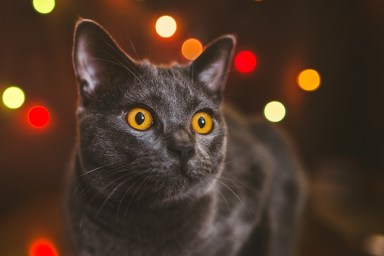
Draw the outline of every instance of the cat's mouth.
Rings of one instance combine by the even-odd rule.
[[[183,180],[187,182],[191,185],[194,185],[198,183],[207,178],[207,173],[205,173],[201,167],[199,168],[194,161],[190,160],[186,161],[181,161],[175,164],[173,168],[174,169],[173,171],[177,173]]]
[[[193,176],[187,162],[181,162],[179,165],[178,170],[182,176],[186,178],[188,181],[192,182],[193,180]]]

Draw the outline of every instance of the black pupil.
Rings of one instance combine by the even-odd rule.
[[[202,117],[201,116],[198,120],[198,124],[200,128],[203,128],[205,126],[206,122],[206,120]]]
[[[145,121],[145,117],[143,113],[142,112],[138,112],[135,117],[135,120],[138,125],[140,125]]]

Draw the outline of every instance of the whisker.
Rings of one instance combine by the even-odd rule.
[[[80,230],[82,227],[83,222],[86,211],[87,206],[86,208],[85,206],[85,208],[82,215],[79,226]]]
[[[73,181],[79,178],[94,172],[103,168],[108,167],[115,165],[115,163],[111,163],[113,164],[109,164],[97,167],[88,171],[77,176],[72,178],[72,182]]]
[[[125,64],[123,63],[130,65],[128,66],[133,67],[132,64],[132,63],[126,61],[129,57],[126,55],[124,53],[107,42],[104,43],[111,48],[114,52],[115,53],[117,54],[120,59],[119,63]],[[138,56],[136,51],[131,41],[130,39],[130,41],[131,45],[138,59]],[[110,57],[114,57],[106,51],[103,52],[107,53]]]
[[[125,180],[120,183],[119,183],[118,187],[122,185],[131,178],[137,176],[139,172],[135,171],[134,172],[130,172],[123,176],[110,182],[105,186],[101,189],[104,189],[111,185],[113,183],[123,178],[125,178]],[[83,222],[88,206],[89,208],[90,203],[95,197],[97,195],[94,195],[89,201],[86,206],[83,212],[79,226],[81,230]],[[112,195],[117,189],[117,187],[110,193],[110,194],[106,200],[104,200],[103,204],[101,208],[103,207],[105,201],[106,204],[106,202]],[[100,210],[100,208],[98,212],[96,215],[97,216]]]
[[[224,180],[231,183],[234,186],[239,189],[245,188],[247,187],[243,184],[244,183],[240,181],[236,179],[237,180],[231,179],[230,178],[223,176],[218,177],[216,178],[219,179],[224,182]]]
[[[252,216],[247,207],[237,194],[228,186],[223,182],[218,179],[217,181],[219,182],[231,192],[232,192],[232,193],[239,201],[243,206],[246,211],[249,215],[250,216]]]
[[[130,36],[128,36],[131,47],[132,48],[136,58],[138,61],[140,59],[137,51],[134,45]]]
[[[119,203],[117,213],[117,224],[118,222],[119,216],[121,207],[125,198],[130,190],[141,180],[137,180],[137,181],[130,185],[124,193]],[[129,208],[130,202],[129,203],[127,208]],[[125,209],[124,214],[126,214],[126,210]]]
[[[125,179],[125,180],[119,183],[112,191],[109,195],[104,201],[100,207],[96,215],[96,217],[98,216],[101,210],[107,202],[108,200],[118,188],[119,187],[127,181],[129,179]],[[117,180],[121,180],[122,178],[126,178],[127,175],[129,175],[129,172],[128,174],[123,176],[116,180],[113,181],[116,182]]]
[[[121,184],[121,182],[119,185],[115,187],[106,199],[104,200],[96,214],[96,216],[97,218],[99,214],[102,209],[107,202],[108,200],[113,194]]]
[[[92,59],[99,60],[111,63],[121,67],[122,68],[126,70],[136,78],[140,83],[145,84],[135,73],[126,66],[118,62],[112,60],[101,58],[94,58]]]
[[[230,209],[229,205],[223,194],[221,193],[219,189],[218,188],[218,192],[224,201],[227,206],[228,209]]]
[[[78,196],[83,197],[91,190],[92,186],[88,186],[88,188],[87,188],[83,191],[82,192],[82,193]],[[112,181],[102,188],[103,189],[107,188],[109,185],[115,182],[121,178],[121,177],[118,178]],[[108,178],[117,173],[113,172],[112,172],[110,173],[109,174],[104,177],[107,178]],[[117,169],[118,170],[127,171],[125,168],[124,170],[122,166],[121,168]]]
[[[123,53],[122,53],[116,49],[111,45],[109,43],[105,42],[120,58],[120,61],[114,58],[114,56],[107,51],[103,51],[107,54],[113,59],[117,61],[120,65],[132,74],[138,81],[144,85],[145,84],[142,78],[137,72],[133,72],[132,67],[134,70],[134,67],[130,62],[126,61],[127,56],[123,55]]]
[[[136,191],[134,192],[133,196],[139,191],[141,187],[145,187],[142,185],[144,185],[147,180],[148,180],[149,176],[146,176],[143,181],[138,187]],[[143,198],[144,197],[139,197],[135,200],[137,201]]]
[[[111,163],[113,164],[109,164],[95,168],[91,170],[81,174],[73,178],[69,181],[74,183],[76,182],[78,183],[76,187],[72,193],[72,196],[76,195],[76,194],[79,189],[81,184],[79,180],[83,177],[87,175],[89,175],[99,170],[103,170],[103,168],[110,167],[114,165],[121,168],[120,165],[121,165],[124,163],[118,163],[120,164]],[[107,177],[110,176],[109,174]],[[121,166],[123,167],[125,165]],[[80,196],[82,196],[81,194]]]

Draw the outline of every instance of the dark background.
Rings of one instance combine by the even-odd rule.
[[[62,244],[61,196],[64,178],[75,140],[76,83],[71,62],[72,37],[74,24],[79,17],[94,19],[107,28],[125,50],[133,56],[147,58],[156,63],[185,62],[180,53],[181,42],[190,37],[197,37],[205,44],[226,32],[238,35],[238,50],[246,49],[255,52],[258,62],[257,69],[248,75],[233,71],[230,75],[226,92],[226,100],[248,115],[261,115],[264,106],[268,101],[277,99],[285,103],[288,113],[281,125],[289,131],[303,160],[309,181],[309,202],[302,223],[302,230],[296,255],[384,255],[384,177],[383,173],[384,131],[384,2],[380,0],[347,1],[327,0],[265,0],[261,1],[245,0],[142,0],[68,0],[58,1],[55,9],[51,14],[41,15],[35,12],[29,0],[15,0],[0,2],[0,93],[10,85],[18,85],[25,91],[27,99],[23,107],[17,110],[8,110],[1,104],[0,109],[0,255],[10,256],[27,255],[29,243],[39,236],[51,239],[60,249],[61,255],[65,255],[65,248]],[[25,120],[27,109],[34,104],[42,104],[48,107],[52,116],[51,124],[45,129],[31,128]],[[311,93],[300,90],[296,84],[297,73],[306,68],[313,68],[319,71],[322,81],[320,89]],[[177,34],[169,39],[161,39],[155,34],[153,26],[156,18],[165,13],[174,16],[179,24]]]

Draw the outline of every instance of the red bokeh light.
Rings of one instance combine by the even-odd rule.
[[[28,121],[30,125],[37,128],[41,128],[45,126],[49,123],[50,119],[50,114],[47,108],[46,108],[42,106],[35,106],[31,108],[28,113]]]
[[[246,73],[253,71],[255,68],[257,63],[256,56],[250,51],[241,51],[235,56],[234,63],[236,68],[239,72]]]
[[[52,242],[46,239],[38,239],[34,241],[33,242],[29,249],[29,256],[59,256],[57,250]]]

